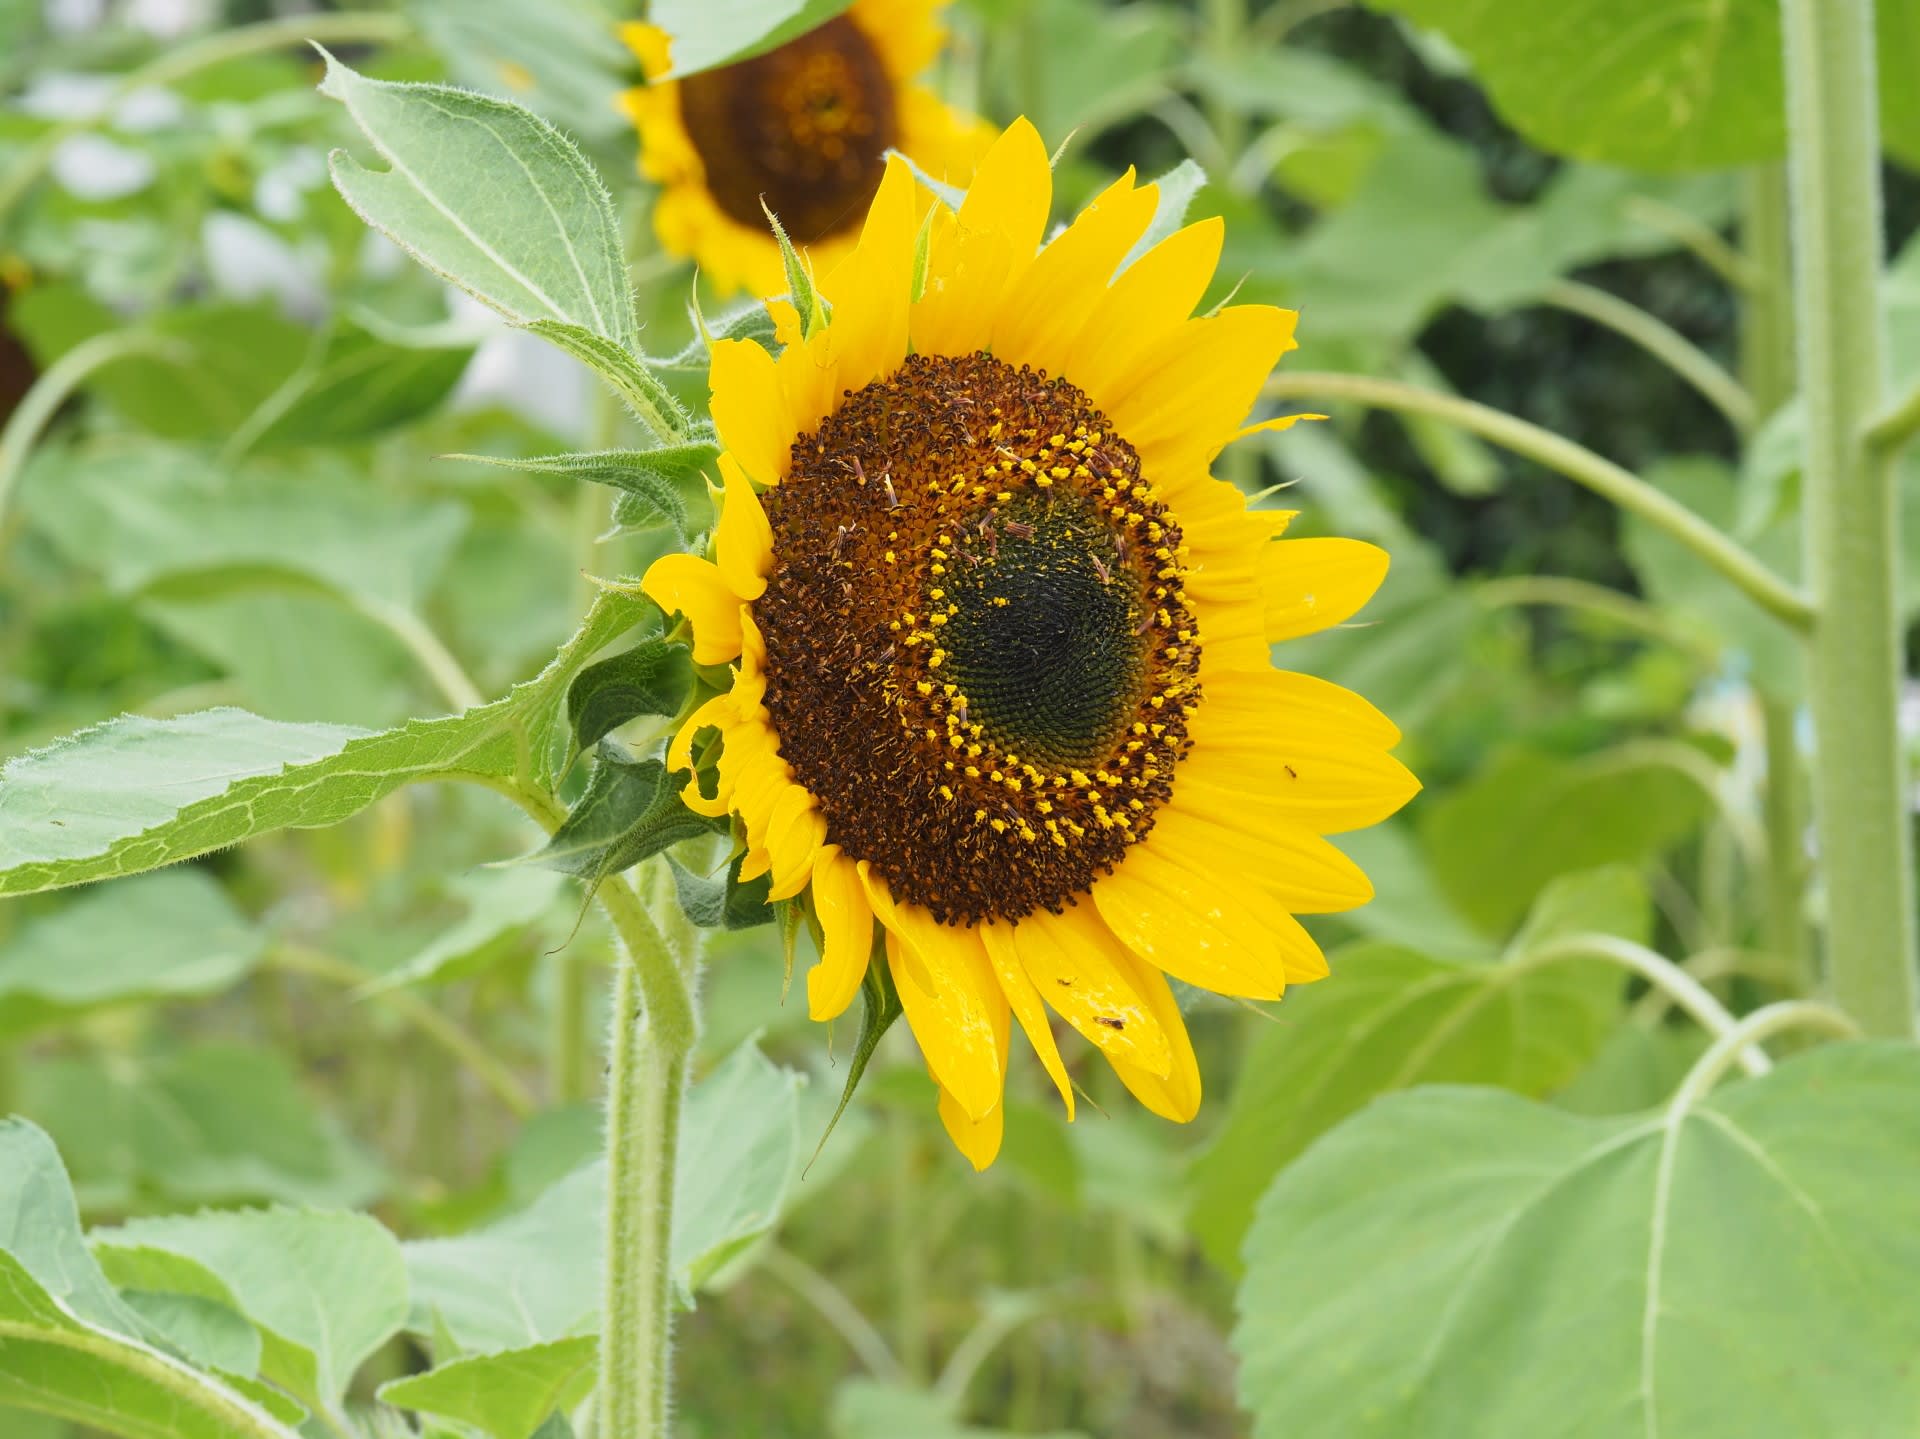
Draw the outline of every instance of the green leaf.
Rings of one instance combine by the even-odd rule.
[[[388,1404],[471,1424],[497,1439],[531,1439],[550,1415],[579,1403],[591,1387],[597,1361],[598,1339],[589,1335],[515,1349],[459,1358],[424,1373],[382,1385],[378,1396]]]
[[[647,17],[667,33],[671,41],[672,78],[678,78],[764,53],[822,24],[847,9],[852,0],[654,0]]]
[[[1830,1045],[1689,1105],[1637,1116],[1588,1119],[1489,1090],[1438,1088],[1388,1098],[1326,1137],[1273,1185],[1250,1235],[1234,1345],[1241,1361],[1240,1398],[1255,1416],[1254,1439],[1306,1434],[1528,1439],[1543,1435],[1618,1434],[1777,1439],[1890,1432],[1920,1408],[1920,1374],[1911,1363],[1920,1324],[1909,1298],[1920,1202],[1920,1052],[1905,1044]]]
[[[1708,802],[1698,785],[1670,767],[1641,761],[1630,747],[1617,758],[1604,750],[1572,762],[1516,748],[1502,753],[1469,782],[1422,807],[1420,830],[1433,872],[1456,907],[1490,934],[1505,934],[1552,879],[1571,872],[1616,863],[1640,863],[1655,857],[1697,826]]]
[[[377,1163],[308,1097],[289,1061],[275,1051],[227,1043],[211,1043],[155,1059],[121,1055],[108,1063],[78,1057],[45,1061],[22,1071],[22,1108],[53,1133],[67,1156],[76,1186],[91,1205],[124,1209],[152,1195],[183,1203],[228,1203],[255,1200],[338,1205],[361,1204],[377,1196],[386,1182]]]
[[[1774,0],[1572,0],[1546,7],[1526,0],[1368,0],[1442,32],[1467,55],[1502,115],[1531,142],[1556,153],[1654,171],[1712,169],[1778,158],[1786,148],[1780,8]],[[1910,0],[1884,0],[1876,8],[1879,47],[1881,120],[1886,147],[1912,164],[1920,153],[1920,104],[1901,76],[1920,41],[1920,8]]]
[[[621,492],[620,501],[627,513],[620,522],[628,528],[669,527],[684,546],[694,534],[678,484],[696,477],[716,460],[719,446],[711,441],[698,442],[649,450],[582,453],[525,458],[461,454],[447,456],[521,471],[607,485]]]
[[[410,0],[408,10],[456,83],[521,101],[568,131],[597,141],[631,133],[614,100],[632,66],[632,55],[617,38],[604,0],[547,0],[532,6],[521,0]]]
[[[310,352],[248,419],[242,432],[249,449],[350,444],[408,423],[436,409],[456,387],[474,353],[472,345],[397,344],[344,317],[310,343]]]
[[[975,1427],[962,1422],[954,1411],[954,1404],[939,1394],[857,1378],[843,1383],[835,1393],[831,1425],[832,1439],[1003,1439],[1010,1431]],[[1076,1431],[1050,1431],[1045,1434],[1032,1434],[1027,1439],[1085,1439]]]
[[[550,753],[566,684],[586,660],[648,612],[645,603],[606,593],[548,668],[500,700],[459,715],[372,734],[340,726],[276,723],[234,710],[214,710],[163,720],[126,716],[12,760],[0,772],[0,895],[29,892],[153,869],[280,828],[324,826],[340,822],[406,783],[435,779],[498,779],[514,774],[526,739],[536,757]]]
[[[690,922],[702,928],[749,929],[774,922],[774,914],[768,900],[771,883],[771,875],[763,875],[743,885],[738,878],[746,855],[742,852],[729,860],[724,874],[709,878],[694,873],[669,854],[668,861],[673,874],[678,901]]]
[[[196,1296],[125,1288],[122,1299],[148,1329],[200,1368],[247,1378],[257,1374],[262,1352],[260,1335],[247,1320],[227,1304]]]
[[[598,1319],[606,1178],[604,1161],[597,1160],[564,1178],[521,1212],[491,1226],[456,1238],[415,1241],[405,1246],[414,1305],[409,1327],[424,1336],[442,1332],[467,1353],[520,1349],[596,1332]],[[751,1045],[744,1045],[691,1090],[682,1123],[683,1143],[677,1172],[672,1253],[675,1286],[686,1301],[716,1268],[774,1226],[787,1193],[796,1146],[797,1075],[773,1065]]]
[[[408,1312],[407,1274],[399,1243],[374,1218],[353,1213],[272,1209],[137,1220],[95,1236],[95,1247],[161,1250],[194,1263],[220,1283],[234,1306],[258,1327],[263,1341],[262,1369],[267,1376],[307,1400],[336,1406],[361,1363],[401,1328]]]
[[[567,690],[567,708],[576,747],[583,751],[594,746],[614,730],[643,715],[673,716],[679,712],[693,684],[690,652],[686,646],[650,634],[625,651],[585,667],[574,679]]]
[[[786,297],[793,306],[800,319],[802,339],[809,339],[826,325],[829,317],[826,301],[815,285],[807,263],[801,259],[776,213],[768,205],[762,196],[761,206],[781,256],[784,276],[787,283]]]
[[[591,166],[557,129],[521,107],[451,87],[371,81],[327,54],[322,93],[343,103],[389,169],[369,171],[341,150],[330,157],[334,183],[354,210],[426,266],[517,322],[558,321],[630,349],[639,339],[634,300],[611,197]]]
[[[42,1412],[134,1439],[296,1439],[288,1424],[299,1418],[284,1402],[199,1372],[144,1340],[138,1316],[119,1298],[86,1249],[74,1201],[57,1153],[45,1135],[23,1120],[0,1120],[0,1412],[11,1406]]]
[[[1402,947],[1367,943],[1336,951],[1329,980],[1288,992],[1279,1023],[1259,1030],[1242,1066],[1223,1127],[1191,1168],[1189,1225],[1210,1258],[1225,1270],[1238,1271],[1240,1245],[1261,1192],[1316,1138],[1382,1094],[1424,1083],[1485,1083],[1543,1096],[1569,1082],[1598,1051],[1618,1012],[1622,972],[1600,961],[1578,960],[1528,968],[1517,953],[1504,964],[1442,960]],[[1541,936],[1556,928],[1566,915],[1645,910],[1644,892],[1628,874],[1603,871],[1552,890],[1535,912]]]
[[[685,772],[670,774],[658,759],[635,759],[613,741],[603,739],[597,747],[595,763],[584,792],[545,846],[523,860],[581,878],[591,886],[680,841],[710,833],[710,821],[682,805],[678,795],[689,779]]]
[[[219,885],[203,872],[183,870],[96,889],[64,908],[29,921],[0,946],[0,1036],[60,1022],[112,1004],[222,992],[252,970],[264,950],[264,937],[236,911]]]

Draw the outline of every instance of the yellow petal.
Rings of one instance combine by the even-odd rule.
[[[1011,364],[1026,363],[1058,375],[1071,356],[1088,317],[1104,296],[1118,263],[1141,236],[1152,217],[1158,193],[1153,185],[1135,189],[1131,170],[1091,203],[1064,232],[1053,238],[1008,290],[992,333],[991,351]]]
[[[1085,1038],[1110,1055],[1116,1054],[1153,1073],[1164,1075],[1171,1061],[1167,1039],[1145,1001],[1113,958],[1125,949],[1088,906],[1078,906],[1058,916],[1041,911],[1022,919],[1013,929],[1014,946],[1030,978],[1049,1004]]]
[[[833,316],[825,332],[839,388],[856,390],[897,368],[906,355],[916,232],[915,182],[902,160],[892,157],[866,218],[857,248],[822,288],[833,302]]]
[[[673,553],[655,560],[642,580],[642,591],[669,614],[682,613],[694,629],[693,659],[700,665],[721,665],[741,654],[741,600],[715,565],[697,556]]]
[[[1109,1056],[1117,1075],[1136,1098],[1151,1111],[1174,1122],[1187,1123],[1197,1114],[1202,1094],[1200,1070],[1186,1026],[1166,979],[1155,969],[1130,955],[1121,956],[1120,963],[1135,988],[1143,995],[1169,1041],[1171,1060],[1167,1075],[1157,1075],[1117,1056]]]
[[[743,856],[738,881],[744,885],[767,874],[771,868],[771,856],[765,848],[755,846],[747,849]]]
[[[912,342],[921,353],[963,355],[986,348],[1006,289],[1031,263],[1043,237],[1052,193],[1051,169],[1044,144],[1031,124],[1020,118],[1001,134],[981,158],[959,213],[951,220],[937,213],[930,242],[927,288],[911,315]]]
[[[1221,994],[1267,999],[1278,998],[1285,988],[1285,950],[1301,946],[1314,947],[1311,938],[1278,904],[1259,893],[1183,868],[1152,844],[1152,836],[1131,848],[1119,868],[1095,883],[1091,894],[1102,918],[1134,954],[1177,978]]]
[[[714,536],[715,563],[727,583],[742,599],[754,600],[764,593],[773,558],[772,530],[762,505],[738,462],[725,452],[719,457],[724,486],[722,505]]]
[[[1032,124],[1023,116],[1013,121],[982,157],[959,213],[960,227],[972,231],[995,231],[1008,238],[1018,258],[1029,259],[1041,244],[1052,199],[1052,170],[1046,146]]]
[[[1256,884],[1293,914],[1343,912],[1372,900],[1374,888],[1358,865],[1326,840],[1296,825],[1271,822],[1242,808],[1222,807],[1177,789],[1173,801],[1158,810],[1149,841],[1187,868],[1239,874],[1246,883]]]
[[[1272,306],[1232,306],[1216,314],[1190,320],[1139,357],[1130,375],[1118,381],[1108,410],[1116,425],[1140,453],[1144,470],[1156,480],[1202,472],[1215,454],[1229,442],[1252,407],[1278,358],[1293,345],[1294,312]]]
[[[1056,1085],[1065,1106],[1069,1123],[1075,1118],[1075,1098],[1070,1079],[1061,1058],[1043,1002],[1037,988],[1021,962],[1015,947],[1013,926],[1004,920],[980,925],[980,934],[990,963],[1010,1006],[1046,1071]]]
[[[1161,342],[1188,319],[1213,277],[1224,239],[1224,222],[1217,216],[1182,228],[1143,255],[1115,279],[1085,323],[1065,372],[1104,408],[1118,379],[1130,373],[1142,352]]]
[[[835,845],[825,845],[815,854],[812,899],[824,936],[823,954],[807,975],[809,1014],[814,1021],[829,1021],[845,1011],[862,984],[871,954],[873,912],[853,861]]]
[[[951,1141],[977,1171],[982,1171],[992,1164],[1002,1144],[1004,1128],[1004,1106],[998,1104],[983,1118],[976,1119],[969,1116],[965,1109],[943,1086],[939,1092],[938,1113]]]
[[[1386,576],[1390,557],[1383,549],[1361,541],[1341,538],[1281,540],[1269,546],[1263,578],[1267,636],[1276,643],[1314,633],[1352,617],[1372,596]]]
[[[728,692],[715,695],[698,706],[676,733],[666,752],[666,764],[670,772],[692,768],[692,745],[699,731],[706,729],[725,729],[735,718],[732,694]]]
[[[990,970],[978,936],[968,929],[939,925],[919,906],[899,905],[894,916],[906,922],[907,935],[889,928],[886,954],[907,1021],[935,1077],[972,1119],[983,1119],[999,1104],[1005,1075],[1003,1035],[1008,1024],[1009,1006]],[[906,964],[900,951],[909,943],[921,965]]]
[[[1259,433],[1278,432],[1292,428],[1297,423],[1303,421],[1323,421],[1330,418],[1324,414],[1303,412],[1295,414],[1274,417],[1242,428],[1233,437],[1235,442]]]
[[[721,339],[712,343],[709,376],[712,415],[723,445],[752,479],[765,486],[774,485],[786,475],[796,431],[774,357],[756,341]]]
[[[792,784],[781,797],[767,826],[766,844],[771,860],[772,883],[769,898],[776,901],[791,898],[802,890],[811,876],[814,859],[825,836],[825,822],[812,797],[802,785]]]

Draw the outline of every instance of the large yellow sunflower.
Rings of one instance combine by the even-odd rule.
[[[898,149],[933,177],[964,185],[994,132],[914,82],[936,58],[943,40],[935,0],[857,0],[845,13],[765,54],[680,80],[660,79],[671,69],[668,36],[652,24],[630,23],[622,31],[650,83],[624,93],[621,103],[640,133],[640,171],[663,186],[654,209],[655,232],[668,252],[693,257],[722,293],[742,288],[763,296],[786,289],[781,260],[762,211],[762,200],[822,273],[833,269],[850,249],[885,169],[885,152]]]
[[[1189,224],[1119,269],[1151,220],[1156,191],[1124,176],[1044,248],[1052,178],[1040,136],[1021,120],[985,156],[959,214],[936,205],[922,233],[924,194],[896,161],[888,168],[856,247],[823,283],[831,319],[806,338],[790,303],[773,303],[783,354],[744,341],[715,343],[710,374],[723,487],[711,558],[672,554],[649,568],[645,592],[691,622],[697,664],[733,667],[670,744],[669,764],[703,771],[686,798],[705,813],[738,815],[749,854],[742,875],[770,874],[775,898],[807,894],[825,940],[806,987],[814,1019],[837,1017],[861,987],[878,925],[904,1012],[940,1091],[940,1114],[959,1149],[983,1168],[999,1149],[1012,1020],[1018,1021],[1072,1114],[1075,1096],[1050,1027],[1049,1008],[1102,1052],[1142,1104],[1176,1121],[1197,1112],[1201,1077],[1166,976],[1227,995],[1268,999],[1328,971],[1296,914],[1345,910],[1370,898],[1366,876],[1322,836],[1379,822],[1419,788],[1389,752],[1398,731],[1370,704],[1332,683],[1270,668],[1270,645],[1346,620],[1371,596],[1388,564],[1377,547],[1342,539],[1280,540],[1286,514],[1252,510],[1208,465],[1240,429],[1272,366],[1292,346],[1293,312],[1246,304],[1191,318],[1221,252],[1220,221]]]

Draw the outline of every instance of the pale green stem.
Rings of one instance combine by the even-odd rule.
[[[1781,987],[1790,987],[1798,977],[1787,961],[1771,953],[1734,947],[1715,947],[1690,955],[1680,967],[1703,984],[1743,976]],[[1652,987],[1634,1007],[1634,1019],[1649,1026],[1657,1023],[1673,1003],[1672,995],[1663,990]]]
[[[38,377],[0,431],[0,536],[5,534],[9,507],[27,461],[44,428],[65,401],[98,369],[131,355],[174,356],[181,352],[177,342],[144,330],[117,330],[93,336],[64,353]]]
[[[1045,1318],[1085,1308],[1088,1301],[1086,1294],[1062,1293],[1051,1295],[1024,1295],[1018,1304],[1007,1298],[978,1321],[956,1345],[933,1388],[951,1407],[959,1408],[978,1373],[999,1346],[1026,1325]]]
[[[907,1377],[882,1336],[838,1286],[789,1251],[774,1243],[764,1247],[758,1259],[759,1268],[776,1278],[812,1308],[846,1342],[873,1376],[888,1383],[904,1383]]]
[[[467,1068],[518,1118],[527,1118],[539,1107],[525,1085],[485,1044],[427,1000],[404,988],[368,987],[377,984],[378,976],[334,955],[296,945],[283,945],[272,952],[268,961],[275,969],[301,974],[363,993],[364,997],[387,1008]]]
[[[1759,282],[1759,277],[1747,258],[1724,239],[1711,225],[1684,211],[1644,196],[1632,196],[1626,202],[1625,213],[1630,219],[1672,239],[1690,251],[1736,289],[1744,290]]]
[[[667,1439],[669,1432],[672,1301],[671,1234],[679,1128],[699,1021],[689,986],[656,923],[625,875],[603,882],[598,897],[618,936],[620,953],[610,1023],[606,1146],[608,1177],[600,1390],[596,1410],[599,1433],[611,1439]]]
[[[1599,959],[1630,970],[1669,995],[1674,1003],[1714,1036],[1724,1037],[1737,1029],[1735,1017],[1698,980],[1679,965],[1643,945],[1619,937],[1595,933],[1570,935],[1554,939],[1512,962],[1510,969],[1518,974],[1555,963],[1587,958]],[[1750,1075],[1764,1073],[1771,1066],[1762,1051],[1741,1045],[1738,1060]]]
[[[1743,178],[1742,244],[1757,279],[1743,296],[1741,315],[1741,371],[1760,420],[1764,421],[1791,399],[1796,388],[1791,264],[1786,173],[1782,163],[1752,167]],[[1809,989],[1805,913],[1806,856],[1802,766],[1796,742],[1798,712],[1793,702],[1763,695],[1762,716],[1767,782],[1763,799],[1767,846],[1763,930],[1767,947],[1795,968],[1801,989]]]
[[[1599,288],[1563,278],[1548,287],[1543,297],[1547,304],[1587,318],[1633,342],[1673,371],[1718,409],[1738,433],[1745,434],[1755,422],[1755,402],[1738,380],[1697,346],[1656,316]]]
[[[1801,378],[1806,410],[1804,484],[1806,573],[1819,617],[1809,644],[1809,687],[1815,732],[1813,788],[1826,896],[1828,977],[1837,1003],[1871,1035],[1914,1037],[1916,937],[1908,778],[1896,723],[1903,664],[1897,614],[1899,519],[1891,456],[1865,438],[1885,391],[1886,338],[1879,294],[1882,240],[1872,0],[1783,0]]]
[[[57,125],[32,144],[0,181],[0,226],[44,172],[63,142],[108,120],[116,103],[143,89],[167,85],[227,61],[301,44],[305,41],[391,43],[410,36],[413,27],[398,13],[348,13],[293,15],[215,32],[197,41],[170,49],[148,63],[122,75],[95,112]]]
[[[1792,1000],[1765,1006],[1744,1017],[1728,1031],[1718,1036],[1680,1083],[1670,1103],[1669,1114],[1682,1115],[1700,1103],[1737,1059],[1745,1066],[1746,1057],[1757,1052],[1759,1044],[1774,1035],[1794,1028],[1816,1028],[1842,1038],[1859,1037],[1861,1030],[1849,1014],[1817,1001]]]
[[[1710,643],[1688,634],[1660,609],[1632,596],[1592,582],[1568,577],[1522,575],[1480,583],[1471,591],[1475,602],[1488,609],[1506,606],[1553,606],[1591,613],[1676,648],[1709,669],[1718,663],[1718,653]]]
[[[1349,400],[1378,409],[1433,416],[1545,466],[1658,527],[1702,559],[1770,613],[1798,630],[1810,625],[1813,613],[1806,599],[1723,532],[1621,466],[1547,430],[1477,402],[1394,381],[1358,375],[1308,372],[1275,375],[1265,390],[1273,398]]]
[[[929,1374],[926,1304],[926,1227],[918,1199],[924,1194],[917,1174],[918,1146],[913,1124],[904,1115],[889,1115],[887,1141],[892,1161],[889,1183],[888,1243],[891,1263],[895,1354],[910,1380],[924,1381]]]
[[[443,641],[421,617],[406,607],[357,596],[349,600],[355,610],[384,629],[397,640],[418,663],[455,712],[459,712],[485,704],[484,695]]]

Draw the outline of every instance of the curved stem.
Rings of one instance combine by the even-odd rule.
[[[839,1287],[822,1274],[777,1244],[769,1244],[759,1255],[759,1266],[782,1282],[821,1316],[842,1338],[874,1377],[893,1383],[906,1383],[906,1375],[881,1335]]]
[[[1665,531],[1738,587],[1764,609],[1799,631],[1812,624],[1814,610],[1800,593],[1713,525],[1617,464],[1547,430],[1480,403],[1389,380],[1351,374],[1301,373],[1274,376],[1265,388],[1268,397],[1343,399],[1402,413],[1428,415],[1457,426],[1557,472]]]
[[[1770,952],[1732,947],[1716,947],[1702,950],[1681,962],[1681,969],[1703,984],[1720,979],[1744,976],[1789,988],[1798,979],[1789,961]],[[1651,1025],[1657,1023],[1674,1001],[1668,992],[1656,988],[1650,990],[1634,1007],[1633,1016],[1640,1024]]]
[[[434,631],[417,614],[403,606],[381,603],[361,598],[354,601],[354,608],[390,633],[418,663],[456,713],[485,704],[485,697],[457,658]]]
[[[1754,400],[1732,374],[1672,327],[1649,312],[1599,288],[1571,280],[1560,280],[1549,286],[1543,297],[1548,305],[1585,317],[1635,343],[1678,375],[1718,409],[1736,431],[1744,435],[1756,420]]]
[[[402,40],[413,32],[410,24],[401,14],[349,12],[290,16],[215,32],[196,42],[169,49],[148,63],[120,76],[96,112],[58,124],[38,139],[0,180],[0,226],[48,167],[55,153],[65,141],[106,121],[117,102],[143,89],[166,85],[227,61],[308,41],[381,43]]]
[[[1578,934],[1561,937],[1525,954],[1513,964],[1522,971],[1580,958],[1598,958],[1634,972],[1670,996],[1675,1003],[1719,1040],[1737,1031],[1740,1023],[1693,975],[1651,949],[1620,937],[1598,934]],[[1743,1041],[1737,1048],[1739,1063],[1751,1075],[1764,1074],[1771,1066],[1763,1052]]]
[[[4,533],[9,505],[27,461],[45,425],[90,374],[109,364],[137,353],[169,358],[181,352],[177,342],[145,330],[118,330],[96,335],[72,347],[38,377],[0,431],[0,534]]]
[[[1632,196],[1626,201],[1625,212],[1629,218],[1674,240],[1687,249],[1738,291],[1750,288],[1760,281],[1753,264],[1711,226],[1685,211],[1644,196]]]
[[[1790,1000],[1766,1006],[1742,1018],[1734,1027],[1718,1037],[1682,1080],[1671,1101],[1670,1113],[1683,1114],[1702,1100],[1735,1061],[1757,1052],[1757,1046],[1769,1037],[1793,1028],[1816,1028],[1842,1038],[1860,1038],[1860,1027],[1845,1013],[1829,1005],[1809,1000]]]
[[[601,1433],[623,1439],[668,1439],[672,1324],[671,1239],[678,1138],[691,1054],[697,1037],[697,1017],[689,986],[657,925],[625,875],[603,882],[598,897],[618,936],[621,951],[610,1023],[607,1141],[608,1177],[600,1391],[596,1410]]]
[[[531,1116],[538,1107],[531,1093],[515,1074],[476,1037],[420,996],[402,988],[365,988],[379,977],[341,958],[302,946],[285,944],[274,951],[267,962],[275,968],[323,980],[356,991],[385,1006],[472,1071],[518,1119]]]
[[[1709,643],[1686,634],[1656,607],[1634,597],[1594,582],[1568,577],[1522,575],[1484,582],[1472,588],[1474,601],[1489,609],[1507,606],[1552,606],[1589,612],[1674,647],[1709,669],[1717,664],[1720,656]]]
[[[1908,770],[1897,725],[1904,659],[1899,613],[1900,501],[1890,453],[1865,441],[1884,391],[1887,345],[1880,293],[1882,236],[1872,0],[1783,0],[1797,308],[1806,427],[1804,458],[1805,571],[1820,615],[1809,644],[1809,694],[1814,723],[1813,789],[1826,894],[1828,975],[1837,1001],[1869,1034],[1912,1039],[1916,1033],[1916,929]]]

